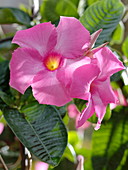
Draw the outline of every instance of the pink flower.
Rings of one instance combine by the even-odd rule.
[[[78,163],[76,170],[84,170],[84,157],[82,155],[78,155],[77,157]]]
[[[62,85],[60,81],[63,77],[62,75],[58,76],[61,69],[65,70],[68,65],[74,61],[78,58],[83,55],[84,49],[82,49],[83,45],[89,46],[90,38],[90,34],[82,25],[78,20],[72,17],[61,17],[60,20],[59,25],[56,27],[49,22],[40,24],[26,30],[18,31],[14,37],[12,42],[17,44],[21,47],[14,51],[11,61],[10,66],[10,86],[14,88],[23,94],[28,87],[31,85],[34,97],[42,104],[49,104],[53,105],[62,106],[73,99],[68,95],[66,87]],[[70,73],[71,73],[75,70],[71,68]],[[64,80],[65,82],[68,80]]]
[[[73,74],[71,87],[70,88],[70,95],[73,97],[82,98],[80,99],[88,100],[88,102],[87,106],[83,111],[78,121],[78,127],[82,126],[86,120],[92,116],[95,112],[98,119],[98,121],[95,130],[97,130],[100,128],[101,122],[105,114],[108,103],[116,103],[117,99],[110,85],[110,76],[115,73],[125,68],[124,67],[123,65],[116,57],[107,47],[103,47],[93,54],[92,61],[92,63],[97,65],[96,66],[100,69],[98,76],[91,80],[90,77],[88,80],[88,77],[92,74],[94,74],[94,69],[95,68],[91,67],[87,69],[87,65],[84,65],[76,69]],[[96,69],[98,72],[97,68]]]
[[[2,123],[0,123],[0,133],[1,135],[4,129],[4,124]]]
[[[35,170],[48,170],[49,165],[47,163],[43,162],[37,162],[35,165]]]

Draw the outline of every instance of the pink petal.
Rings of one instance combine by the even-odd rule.
[[[1,135],[4,129],[4,124],[0,122],[0,135]]]
[[[61,17],[60,20],[59,24],[57,28],[58,37],[57,38],[57,44],[55,48],[55,50],[63,55],[64,57],[69,58],[75,58],[80,56],[84,54],[83,53],[82,47],[87,43],[89,48],[90,39],[90,35],[89,32],[80,22],[80,21],[75,18],[71,17]]]
[[[36,50],[32,49],[22,48],[18,48],[18,49],[14,51],[10,64],[10,86],[18,90],[19,92],[24,93],[27,88],[31,85],[32,80],[36,73],[40,71],[43,68],[42,63],[42,59],[38,52]]]
[[[68,114],[70,118],[74,118],[77,117],[78,114],[80,114],[75,104],[70,104],[67,108]]]
[[[81,114],[81,115],[78,121],[77,128],[78,128],[83,125],[86,121],[88,119],[93,115],[95,111],[94,108],[91,97],[91,93],[88,99],[88,102],[86,107]]]
[[[84,157],[82,155],[78,155],[77,158],[78,162],[76,170],[84,170]]]
[[[73,74],[76,69],[83,65],[88,64],[92,61],[91,60],[89,57],[86,57],[84,58],[80,60],[81,59],[66,59],[65,62],[64,67],[62,67],[62,68],[58,70],[57,75],[57,77],[62,84],[68,89],[70,88],[70,86],[72,79]]]
[[[33,92],[34,97],[37,99],[40,104],[49,104],[51,105],[62,106],[64,105],[73,99],[69,98],[66,92],[66,90],[61,84],[56,77],[56,71],[53,71],[55,72],[45,70],[40,72],[34,77],[34,78],[32,86]]]
[[[119,61],[115,55],[114,56],[114,52],[113,54],[110,49],[106,47],[103,47],[103,48],[94,54],[94,58],[95,56],[98,60],[98,64],[100,68],[101,72],[100,76],[99,77],[100,80],[103,80],[115,73],[123,69],[124,69],[124,67],[121,61]]]
[[[98,116],[98,121],[96,126],[95,129],[96,130],[98,130],[99,129],[101,125],[101,121],[102,121],[104,116],[106,112],[106,108],[107,104],[104,104],[101,99],[98,92],[96,90],[94,93],[93,91],[92,97],[92,101],[96,114],[97,118]]]
[[[111,87],[110,82],[110,78],[109,78],[104,81],[99,81],[97,80],[93,82],[93,86],[92,91],[96,91],[98,92],[101,99],[104,104],[115,103],[117,103],[118,100]]]
[[[87,94],[88,94],[90,90],[90,86],[93,80],[97,78],[96,77],[99,75],[99,71],[100,72],[98,67],[96,66],[98,65],[92,64],[88,64],[84,65],[80,67],[75,70],[72,78],[72,81],[70,93],[71,97],[76,98],[80,98],[86,100],[87,100]]]
[[[43,55],[47,52],[51,51],[54,47],[56,43],[56,38],[57,36],[56,31],[54,25],[53,25],[49,22],[47,23],[45,23],[39,24],[31,28],[24,30],[17,31],[17,32],[12,41],[12,43],[15,43],[22,47],[28,47],[33,48],[39,51],[40,54]]]
[[[43,162],[37,162],[35,165],[35,170],[48,170],[49,165],[47,163]]]

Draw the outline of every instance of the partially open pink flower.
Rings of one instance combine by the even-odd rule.
[[[97,65],[94,67],[98,66],[99,70],[100,70],[98,76],[96,76],[93,80],[87,78],[93,73],[94,69],[93,67],[87,69],[87,65],[84,65],[76,69],[73,75],[70,91],[71,96],[83,99],[88,100],[88,102],[87,106],[83,111],[78,122],[78,127],[82,126],[86,120],[92,116],[95,112],[98,119],[98,120],[97,124],[95,128],[97,130],[100,128],[101,122],[105,114],[108,103],[116,103],[117,99],[110,85],[110,76],[115,73],[125,68],[124,67],[123,65],[116,57],[107,47],[104,47],[99,50],[93,54],[92,63]],[[96,69],[98,72],[97,68]]]
[[[72,17],[61,17],[60,21],[58,26],[56,27],[49,22],[40,24],[28,29],[24,30],[18,31],[14,37],[12,42],[17,44],[21,47],[14,51],[11,61],[10,66],[10,85],[17,90],[23,94],[28,87],[31,85],[34,97],[42,104],[49,104],[54,105],[61,106],[65,104],[70,101],[71,101],[71,97],[68,95],[66,87],[61,84],[59,79],[63,79],[60,77],[58,72],[62,69],[65,69],[70,63],[69,61],[67,65],[67,60],[71,60],[80,57],[84,53],[83,45],[89,46],[90,39],[90,35],[88,31],[82,25],[78,20]],[[72,67],[70,71],[72,73]]]
[[[37,162],[35,165],[35,170],[48,170],[49,165],[47,163],[43,162]]]

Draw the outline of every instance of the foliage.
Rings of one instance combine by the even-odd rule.
[[[21,94],[9,86],[9,63],[12,51],[18,46],[10,44],[16,30],[31,27],[37,23],[50,21],[57,26],[60,16],[70,16],[78,18],[85,27],[92,33],[101,28],[103,29],[97,41],[95,47],[107,41],[110,41],[109,46],[123,62],[127,68],[128,66],[128,23],[123,18],[125,5],[119,0],[88,0],[83,2],[86,4],[80,7],[81,0],[44,0],[41,5],[37,15],[33,15],[32,7],[23,11],[18,8],[0,8],[0,22],[3,30],[4,24],[10,24],[11,29],[15,23],[17,28],[7,33],[0,32],[0,117],[1,123],[4,123],[5,128],[0,138],[0,152],[7,166],[11,169],[16,169],[25,168],[23,163],[27,157],[25,159],[25,148],[27,148],[33,156],[32,157],[33,161],[40,160],[50,164],[49,170],[56,166],[54,169],[74,169],[77,163],[77,155],[83,155],[85,159],[84,167],[88,170],[123,170],[127,169],[128,159],[128,108],[125,106],[128,106],[128,84],[123,83],[124,78],[122,72],[116,74],[111,78],[113,89],[120,90],[120,100],[118,106],[113,110],[111,109],[111,105],[107,107],[107,111],[100,130],[94,131],[92,126],[97,120],[96,116],[91,117],[89,120],[92,124],[86,129],[75,129],[75,119],[69,119],[67,115],[67,106],[59,107],[38,104],[33,97],[32,94],[31,88],[27,89],[24,95]],[[74,103],[81,112],[86,105],[86,101],[75,99],[71,102]],[[128,74],[126,69],[123,73]],[[0,162],[0,169],[3,168]],[[28,15],[27,11],[31,11]],[[80,18],[79,14],[83,14]]]

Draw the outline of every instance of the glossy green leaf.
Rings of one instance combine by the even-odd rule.
[[[123,11],[124,11],[124,7],[120,0],[106,0],[102,1],[99,1],[95,3],[88,7],[86,11],[84,13],[80,18],[81,23],[92,33],[102,28],[103,30],[100,35],[98,39],[97,38],[96,46],[100,45],[106,41],[109,41],[111,35],[114,30],[118,24],[122,17]]]
[[[125,56],[128,58],[128,36],[123,43],[122,48],[122,50]]]
[[[59,20],[60,18],[60,16],[70,16],[70,17],[72,16],[78,18],[77,7],[75,6],[79,3],[78,2],[77,0],[67,0],[69,1],[65,0],[46,0],[45,2],[44,0],[41,6],[41,10],[40,10],[43,22],[44,20],[48,21],[52,21],[53,23]]]
[[[107,124],[101,126],[100,130],[96,131],[94,131],[93,138],[92,158],[92,161],[94,170],[104,169],[105,170],[116,170],[123,162],[123,166],[126,162],[126,157],[128,154],[126,156],[126,151],[128,150],[128,108],[126,107],[119,106],[114,110],[112,114],[112,118],[107,122]]]
[[[26,13],[19,9],[15,8],[0,8],[0,24],[9,24],[16,23],[24,25],[30,25],[30,16]]]
[[[112,44],[110,45],[117,44],[121,44],[122,40],[123,42],[124,32],[124,27],[123,22],[120,22],[115,30],[113,34],[112,39],[110,43]]]
[[[3,110],[3,113],[6,120],[8,124],[15,134],[28,150],[35,155],[38,159],[54,166],[56,166],[61,158],[67,144],[67,134],[66,129],[58,112],[53,106],[44,105],[40,105],[36,103],[27,106],[22,109],[23,113],[19,113],[16,109],[10,109],[8,108]]]

